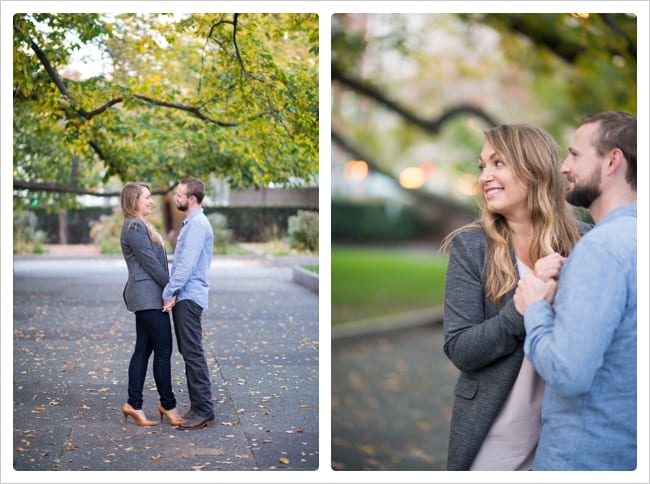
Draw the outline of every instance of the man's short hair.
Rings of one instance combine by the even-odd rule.
[[[612,149],[617,148],[621,150],[627,162],[626,180],[636,191],[637,165],[637,121],[636,116],[625,112],[615,111],[608,111],[585,117],[580,122],[580,126],[591,123],[598,123],[598,128],[597,139],[593,140],[594,145],[598,153],[602,156]]]
[[[195,196],[198,204],[201,204],[203,199],[205,195],[205,186],[203,182],[196,178],[191,177],[181,180],[179,183],[186,186],[186,196]]]

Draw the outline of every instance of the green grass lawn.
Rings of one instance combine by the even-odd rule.
[[[334,325],[350,321],[387,315],[442,305],[444,293],[445,274],[448,258],[435,252],[419,252],[385,249],[331,247],[331,318]]]

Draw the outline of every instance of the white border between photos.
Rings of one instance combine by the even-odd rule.
[[[377,471],[332,471],[331,466],[331,402],[330,257],[330,189],[331,185],[330,94],[330,19],[336,13],[395,12],[414,13],[495,12],[568,12],[586,10],[635,12],[638,17],[638,115],[640,139],[638,158],[642,160],[638,175],[641,187],[638,192],[639,224],[638,234],[640,294],[648,295],[648,268],[649,170],[648,127],[649,90],[648,75],[648,3],[644,1],[594,2],[565,1],[526,2],[356,1],[321,1],[159,2],[23,2],[3,0],[0,30],[2,34],[1,118],[0,159],[0,218],[3,222],[0,237],[0,255],[2,307],[1,311],[1,372],[2,393],[0,418],[2,422],[1,483],[60,482],[64,483],[111,482],[192,483],[196,482],[271,483],[313,483],[344,482],[367,483],[411,482],[415,483],[526,482],[536,483],[557,482],[609,483],[614,482],[648,483],[648,433],[648,354],[648,297],[639,299],[638,398],[638,469],[634,472],[617,473],[543,472],[513,473],[501,472],[454,473],[442,471],[381,472]],[[13,285],[12,232],[8,222],[13,219],[12,203],[12,121],[11,106],[12,64],[11,38],[13,13],[28,11],[56,11],[95,12],[99,4],[102,10],[155,11],[226,11],[269,12],[313,12],[320,15],[320,127],[319,142],[320,164],[320,217],[319,369],[319,469],[315,471],[225,471],[217,475],[211,472],[79,472],[13,471],[13,424],[12,406],[13,384]]]

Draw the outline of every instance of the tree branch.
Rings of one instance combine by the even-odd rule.
[[[331,139],[355,159],[362,160],[366,162],[371,170],[384,175],[396,181],[395,175],[389,171],[383,168],[359,148],[350,141],[346,140],[333,126],[331,129]]]
[[[32,182],[13,179],[13,190],[25,190],[49,192],[66,193],[82,195],[88,195],[100,197],[109,197],[120,196],[121,192],[102,192],[85,189],[80,187],[67,184],[44,182]],[[176,183],[170,187],[163,190],[159,190],[151,191],[152,195],[165,195],[175,188]]]
[[[620,35],[625,40],[628,54],[635,59],[637,58],[637,54],[636,43],[626,35],[624,31],[619,28],[612,14],[606,13],[602,13],[598,15],[603,19],[604,23],[618,35]]]
[[[492,19],[488,22],[493,25],[525,36],[534,44],[545,47],[559,58],[570,64],[575,64],[577,58],[585,53],[585,45],[579,41],[574,41],[558,36],[555,31],[544,28],[543,22],[534,20],[528,15],[516,15],[487,14],[486,17]],[[611,30],[625,39],[627,53],[636,60],[636,48],[633,41],[626,36],[618,27],[615,22],[612,14],[600,14],[598,15]],[[612,56],[623,53],[609,44],[607,49]]]
[[[235,127],[239,125],[238,123],[232,123],[214,120],[202,113],[199,108],[158,100],[142,95],[134,94],[134,97],[149,103],[164,107],[172,108],[191,113],[203,121],[206,121],[222,127]]]
[[[51,64],[47,56],[39,46],[31,39],[30,44],[47,73],[57,88],[71,103],[76,113],[88,121],[97,115],[101,114],[111,107],[124,101],[123,97],[114,98],[98,108],[91,111],[87,111],[80,107],[66,86],[63,80]],[[203,114],[199,108],[155,99],[135,93],[133,97],[158,106],[176,109],[187,112],[192,114],[201,120],[223,127],[236,127],[240,124],[215,120]]]
[[[426,119],[419,116],[396,102],[391,100],[382,92],[375,87],[346,75],[334,64],[331,65],[331,74],[332,80],[338,82],[343,85],[364,96],[374,100],[399,115],[408,122],[415,125],[428,132],[434,134],[438,133],[442,127],[450,118],[464,113],[476,116],[487,122],[490,126],[494,126],[498,124],[492,117],[479,108],[475,106],[464,104],[456,106],[445,111],[442,115],[432,119]]]
[[[92,111],[85,113],[88,115],[87,119],[90,119],[95,116],[101,114],[114,105],[118,104],[122,102],[123,102],[123,98],[119,98],[113,99],[109,101],[102,106]]]
[[[201,73],[199,77],[198,86],[198,91],[200,94],[201,88],[204,68],[205,58],[205,48],[212,36],[213,33],[216,28],[223,23],[230,24],[234,23],[232,21],[221,18],[218,22],[212,24],[209,32],[207,36],[202,50],[201,59]],[[212,39],[219,45],[220,45],[217,39]]]
[[[450,219],[454,219],[455,215],[452,218],[452,214],[460,214],[469,221],[474,218],[472,209],[450,198],[440,196],[423,189],[412,190],[403,188],[397,181],[395,175],[380,167],[378,163],[351,142],[347,140],[333,127],[331,130],[331,137],[333,141],[354,158],[365,161],[371,169],[377,173],[380,173],[395,181],[397,186],[407,194],[417,199],[420,203],[415,204],[415,207],[423,217],[431,221],[435,221],[439,224],[448,224]]]
[[[241,71],[243,72],[244,76],[247,76],[247,72],[242,58],[239,49],[236,36],[237,36],[238,17],[239,13],[235,13],[233,19],[233,27],[232,40],[235,50],[235,54],[237,59],[240,66]]]
[[[92,119],[87,112],[80,108],[76,107],[77,103],[65,85],[63,80],[52,66],[43,50],[30,38],[30,44],[32,49],[45,69],[48,75],[58,89],[71,103],[75,107],[75,111],[80,115],[86,119]]]

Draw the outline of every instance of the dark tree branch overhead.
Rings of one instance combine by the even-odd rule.
[[[110,100],[103,105],[91,111],[87,111],[81,107],[67,88],[64,81],[51,64],[47,56],[39,46],[32,40],[29,41],[32,49],[45,69],[48,75],[57,88],[71,103],[75,112],[88,121],[97,115],[101,114],[111,107],[124,101],[123,97],[114,98]],[[215,120],[206,115],[201,112],[200,108],[155,99],[142,95],[134,94],[134,97],[141,100],[158,106],[171,108],[187,112],[195,116],[199,119],[223,127],[238,127],[239,123],[228,122]],[[261,113],[258,117],[270,113]]]
[[[233,25],[235,33],[236,31],[236,23],[238,14],[235,14],[234,20],[227,20],[223,18],[219,19],[219,21],[212,24],[209,32],[206,37],[206,41],[204,45],[207,45],[208,41],[212,40],[225,51],[227,51],[226,47],[222,45],[216,37],[213,37],[213,33],[217,27],[223,24],[228,24]],[[198,91],[201,92],[201,87],[203,76],[204,65],[205,59],[205,55],[206,54],[202,53],[201,58],[201,74],[199,78]],[[244,71],[243,64],[240,57],[238,55],[238,62]],[[233,32],[233,41],[235,38],[236,34]],[[205,50],[204,46],[203,53]]]
[[[416,204],[416,208],[426,211],[429,205],[440,207],[446,207],[452,210],[464,212],[468,210],[466,206],[451,199],[445,198],[423,189],[412,190],[403,188],[396,182],[398,187],[417,199],[423,203]],[[331,139],[346,152],[354,158],[365,161],[372,170],[395,180],[395,175],[380,167],[378,163],[370,156],[350,141],[346,139],[332,126],[331,133]]]
[[[635,59],[637,58],[637,54],[636,43],[625,34],[619,27],[616,22],[613,15],[608,13],[602,13],[598,15],[603,19],[603,20],[607,26],[611,29],[618,35],[625,39],[627,47],[627,53]]]
[[[123,97],[114,98],[94,110],[88,111],[82,108],[67,87],[63,79],[52,65],[45,53],[36,42],[30,39],[30,45],[48,75],[58,90],[69,102],[74,112],[85,120],[89,120],[103,113],[113,106],[125,101]],[[76,186],[76,179],[74,169],[70,184],[65,184],[45,182],[33,182],[14,180],[14,189],[19,189],[87,195],[106,197],[119,196],[119,193],[95,191]],[[144,102],[158,106],[175,109],[189,113],[203,121],[227,128],[237,127],[240,123],[226,122],[213,119],[203,113],[200,108],[155,99],[144,95],[134,94],[134,98]],[[95,140],[88,143],[98,157],[117,172],[120,172]],[[274,113],[270,111],[265,111],[256,115],[248,117],[245,122]],[[166,190],[153,192],[155,194],[165,194],[174,188],[173,187]]]
[[[239,63],[242,72],[246,75],[247,73],[243,60],[240,53],[237,41],[238,14],[235,12],[233,19],[233,27],[232,40],[235,51],[236,57]]]
[[[134,97],[143,101],[163,107],[168,107],[191,113],[200,119],[217,125],[223,127],[235,127],[239,124],[214,120],[202,113],[199,108],[158,100],[142,95],[135,94]]]
[[[107,197],[120,196],[121,192],[103,192],[85,189],[80,187],[65,184],[45,182],[31,182],[13,179],[13,190],[28,190],[48,192],[66,193],[82,195],[89,195],[101,197]],[[157,190],[150,192],[154,195],[165,195],[174,189],[176,185],[176,183],[170,187],[163,190]]]
[[[487,14],[487,17],[492,17],[493,21],[500,25],[504,28],[528,38],[535,45],[543,46],[548,49],[555,55],[569,64],[574,64],[579,56],[585,53],[585,45],[581,42],[557,35],[555,31],[547,29],[543,22],[533,20],[530,16],[520,15]],[[626,45],[625,52],[636,60],[637,54],[635,42],[626,35],[618,26],[612,14],[597,14],[615,35],[624,38]],[[606,47],[611,55],[619,55],[624,52],[609,46]]]
[[[174,178],[189,173],[203,178],[216,176],[233,189],[258,188],[275,184],[290,187],[313,185],[318,173],[318,72],[317,65],[318,15],[307,13],[258,14],[254,13],[231,13],[206,12],[171,18],[169,13],[124,13],[114,16],[97,13],[18,13],[13,16],[13,97],[14,131],[13,160],[15,209],[42,206],[65,209],[80,195],[111,197],[129,180],[144,180],[154,189],[165,190]],[[79,58],[79,65],[73,65],[74,56],[88,46],[96,50]],[[92,61],[102,62],[105,68],[95,74],[87,69]],[[197,82],[202,82],[202,92],[196,94]],[[203,59],[206,71],[197,72]],[[32,191],[43,200],[31,199]]]
[[[378,173],[383,174],[395,180],[395,175],[379,166],[374,160],[365,153],[362,152],[360,148],[352,144],[352,142],[347,140],[333,127],[331,129],[331,139],[349,154],[356,159],[363,160],[368,164],[369,168]]]
[[[375,87],[346,75],[336,65],[332,63],[331,72],[332,80],[364,96],[374,100],[401,116],[405,120],[432,134],[438,133],[446,122],[459,115],[468,114],[476,116],[483,120],[490,126],[495,126],[499,123],[481,109],[471,105],[463,104],[448,108],[438,116],[432,119],[424,119],[397,103],[389,99],[385,94]],[[332,125],[331,132],[331,139],[352,156],[365,161],[372,170],[395,180],[396,175],[383,168],[375,161],[350,141],[345,139]],[[408,191],[423,200],[439,198],[427,192],[420,190]]]
[[[438,133],[444,124],[451,118],[461,114],[468,114],[476,116],[484,120],[488,125],[493,126],[498,124],[492,117],[481,109],[472,105],[464,104],[448,109],[441,115],[432,119],[426,119],[419,116],[396,102],[389,99],[385,94],[375,87],[358,79],[348,76],[332,62],[331,71],[332,80],[364,96],[374,100],[399,115],[408,122],[415,125],[428,132],[434,134]]]

